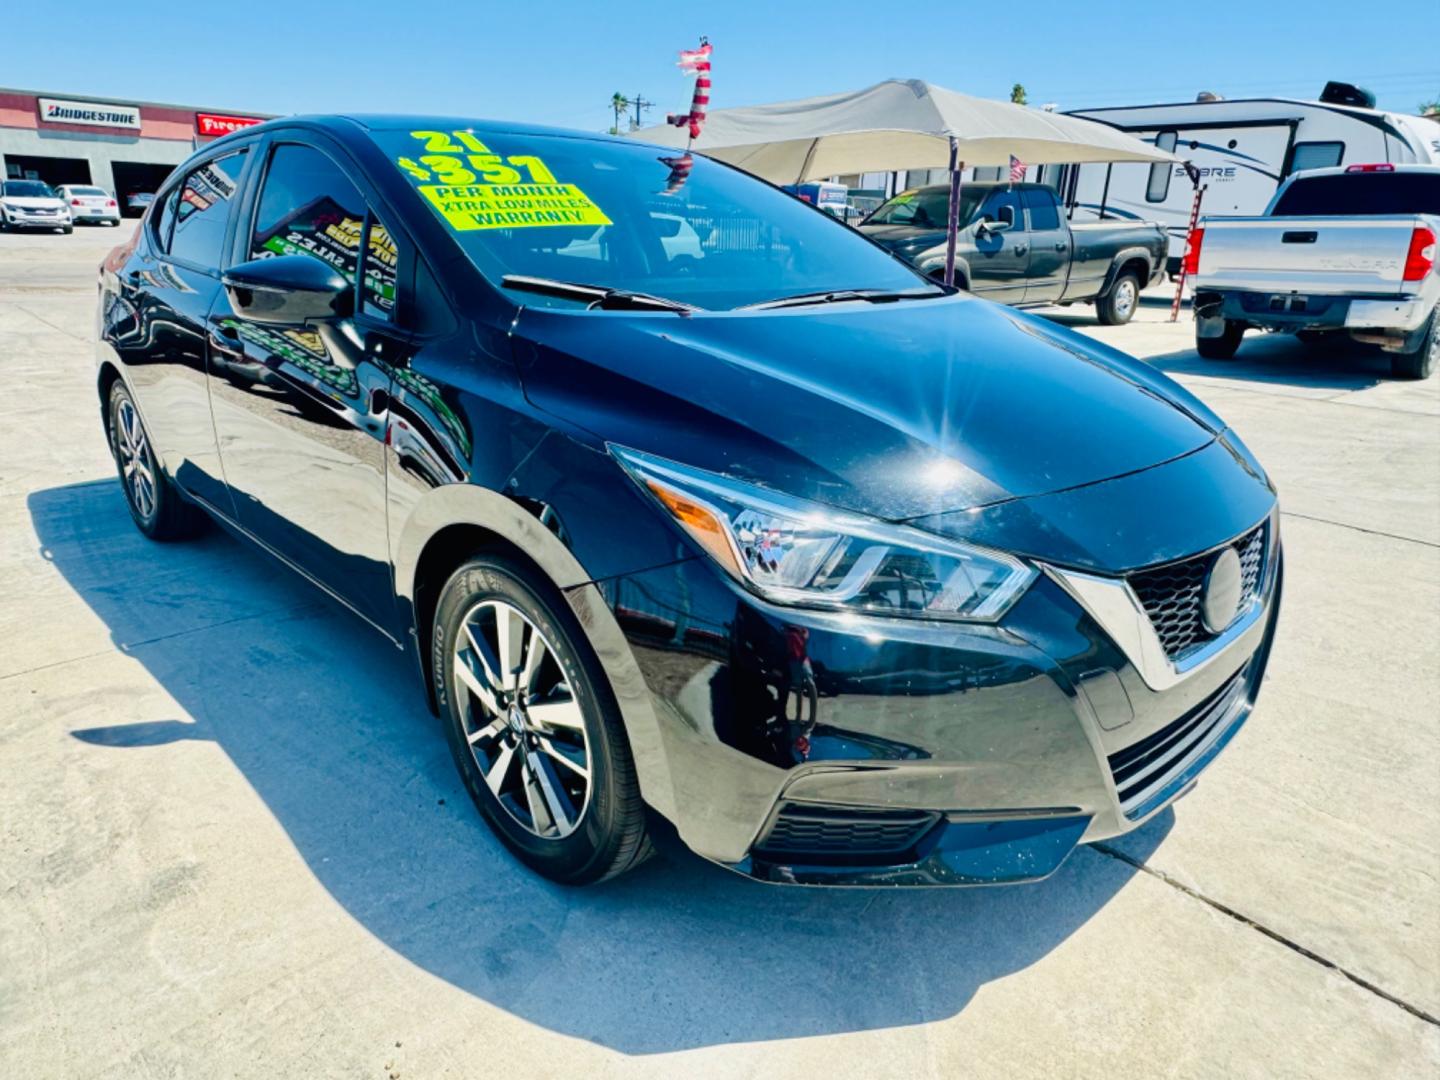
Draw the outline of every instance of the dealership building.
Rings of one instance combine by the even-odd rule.
[[[216,108],[118,100],[36,91],[0,89],[0,165],[5,179],[36,179],[52,184],[90,184],[112,191],[125,207],[128,194],[155,191],[170,171],[197,147],[238,128],[266,120],[266,115]]]

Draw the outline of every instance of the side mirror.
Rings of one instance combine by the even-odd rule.
[[[241,318],[263,324],[294,326],[312,322],[347,318],[354,313],[354,287],[339,271],[320,260],[309,256],[294,254],[254,260],[232,267],[222,275],[222,283],[226,290],[233,310]]]
[[[981,221],[979,228],[980,233],[994,234],[998,235],[1010,229],[1013,222],[1005,220],[992,220],[987,218]]]

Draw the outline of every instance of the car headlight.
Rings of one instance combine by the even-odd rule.
[[[865,614],[988,622],[1000,619],[1036,576],[1036,570],[1012,555],[956,542],[913,528],[848,513],[611,444],[610,450],[630,475],[680,527],[730,575],[751,590],[775,603],[846,610]]]

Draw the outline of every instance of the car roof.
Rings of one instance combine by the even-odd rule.
[[[354,134],[357,128],[369,133],[426,130],[467,130],[494,135],[537,136],[578,139],[634,145],[647,145],[644,141],[587,131],[466,116],[423,114],[393,114],[348,113],[344,114],[304,114],[273,119],[262,124],[245,128],[224,137],[291,125],[319,128],[342,137]]]

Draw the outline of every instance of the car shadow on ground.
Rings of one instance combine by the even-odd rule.
[[[1079,849],[1049,881],[1029,886],[964,890],[822,890],[758,885],[685,853],[671,853],[620,879],[589,889],[558,888],[523,870],[487,832],[458,781],[437,721],[427,713],[411,664],[389,642],[263,555],[217,532],[185,545],[153,545],[136,534],[114,481],[76,484],[33,493],[28,505],[43,554],[105,623],[116,646],[138,661],[188,716],[156,715],[117,696],[110,707],[136,710],[113,723],[71,731],[94,754],[154,752],[180,740],[211,740],[223,749],[288,834],[316,879],[348,914],[390,949],[460,989],[546,1028],[634,1054],[894,1027],[948,1018],[963,1010],[981,986],[1039,961],[1097,913],[1135,873],[1132,867],[1090,849]],[[1168,810],[1134,835],[1126,850],[1143,860],[1162,842],[1174,819]],[[280,912],[273,932],[287,933]]]
[[[1391,380],[1389,355],[1377,348],[1346,340],[1306,342],[1289,335],[1259,333],[1252,331],[1246,334],[1235,356],[1228,360],[1206,360],[1192,348],[1146,358],[1147,362],[1171,375],[1181,374],[1207,377],[1220,380],[1294,387],[1305,390],[1332,391],[1337,394],[1368,389]]]
[[[1318,341],[1303,341],[1292,335],[1267,333],[1248,331],[1234,358],[1227,360],[1206,360],[1191,347],[1160,355],[1142,357],[1148,363],[1172,375],[1183,374],[1244,383],[1292,387],[1307,391],[1332,391],[1336,394],[1367,389],[1391,380],[1390,356],[1376,347],[1337,337]],[[1050,322],[1072,328],[1100,325],[1092,314],[1047,309],[1039,313]],[[1109,328],[1104,342],[1128,352],[1124,336],[1126,328]],[[1182,311],[1180,321],[1190,323],[1188,311]],[[1146,323],[1130,324],[1143,329]]]

